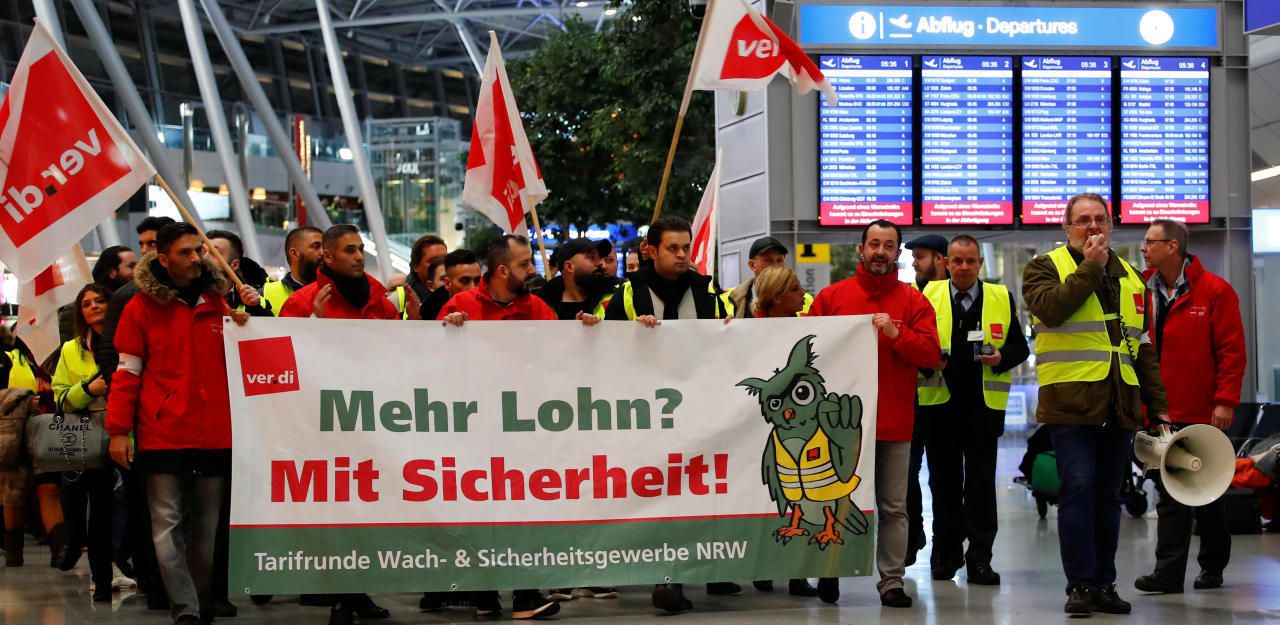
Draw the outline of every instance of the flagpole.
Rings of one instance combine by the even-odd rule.
[[[660,215],[671,173],[678,142],[691,98],[693,82],[699,59],[701,54],[703,38],[711,18],[711,14],[715,0],[711,0],[708,4],[707,11],[702,20],[693,59],[686,82],[678,115],[677,120],[669,148],[657,197],[651,219],[651,223],[656,222]]]
[[[529,202],[525,194],[520,194],[522,202],[531,214],[534,228],[536,241],[544,267],[545,277],[549,280],[554,276],[552,268],[549,264],[544,242],[542,230],[536,208],[536,205]]]
[[[212,243],[199,223],[195,221],[187,210],[179,200],[162,176],[157,175],[155,179],[157,183],[166,193],[174,203],[184,220],[189,224],[193,226],[211,254],[220,267],[231,279],[237,288],[245,286],[226,260]]]

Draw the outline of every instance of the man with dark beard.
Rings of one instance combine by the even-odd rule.
[[[612,252],[612,244],[607,240],[595,241],[585,238],[578,238],[560,246],[551,257],[551,265],[561,273],[538,292],[538,296],[551,306],[560,320],[573,320],[578,318],[578,313],[594,313],[602,300],[616,285],[616,279],[605,269],[604,258]]]
[[[312,282],[293,293],[282,306],[278,317],[312,317],[332,319],[397,319],[401,316],[386,295],[386,287],[364,271],[364,246],[358,230],[352,225],[334,225],[324,232],[320,242],[322,249],[321,263]],[[351,625],[357,615],[363,618],[387,618],[390,612],[372,602],[371,598],[363,594],[344,594],[340,595],[306,595],[300,601],[305,605],[324,605],[333,601],[329,623],[333,625]],[[303,261],[297,260],[290,250],[291,265],[294,269],[286,279],[292,278]]]
[[[286,257],[290,270],[281,281],[268,283],[264,289],[264,298],[270,303],[272,312],[278,315],[288,299],[294,292],[315,281],[318,269],[322,261],[323,249],[322,243],[323,233],[320,229],[313,227],[301,227],[291,231],[286,235],[285,244]]]

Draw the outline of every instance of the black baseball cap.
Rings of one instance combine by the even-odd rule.
[[[767,251],[776,249],[786,256],[789,252],[785,245],[776,239],[770,236],[766,236],[760,238],[753,242],[749,249],[749,254],[748,258],[753,258]]]
[[[584,237],[572,240],[558,247],[553,253],[550,260],[551,265],[557,269],[566,261],[579,254],[595,250],[602,258],[608,255],[614,249],[609,239],[593,240]]]
[[[931,234],[918,237],[906,243],[905,246],[908,250],[913,250],[919,248],[936,252],[944,255],[948,254],[948,240],[940,235]]]

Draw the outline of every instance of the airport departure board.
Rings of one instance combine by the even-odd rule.
[[[967,224],[1011,224],[1013,220],[1014,147],[1013,98],[1013,59],[1009,57],[974,56],[925,56],[921,58],[922,223],[928,225]]]
[[[841,98],[838,105],[828,106],[824,100],[820,106],[820,152],[819,159],[820,225],[855,226],[882,218],[906,226],[913,221],[913,92],[912,59],[908,56],[820,56],[820,67]]]
[[[1209,67],[1207,58],[1165,57],[1123,57],[1120,61],[1121,104],[1120,171],[1121,179],[1120,196],[1121,222],[1143,223],[1162,218],[1178,219],[1190,223],[1207,223],[1209,218]]]
[[[1022,178],[1021,210],[1023,224],[1060,224],[1067,201],[1073,195],[1085,192],[1098,194],[1110,200],[1112,193],[1112,59],[1108,57],[1029,56],[1021,58],[1022,82]]]

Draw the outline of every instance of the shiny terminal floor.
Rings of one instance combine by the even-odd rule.
[[[621,625],[669,618],[669,623],[743,625],[785,623],[845,624],[885,623],[1039,625],[1070,620],[1062,611],[1065,584],[1058,555],[1055,509],[1051,508],[1047,520],[1039,520],[1034,502],[1023,487],[1011,482],[1025,447],[1023,438],[1011,434],[1002,440],[998,478],[1001,527],[993,567],[1003,575],[1003,585],[996,588],[966,585],[963,569],[954,581],[937,582],[930,579],[927,548],[908,571],[907,592],[916,599],[912,609],[881,608],[871,577],[842,579],[842,597],[835,606],[786,595],[786,580],[778,580],[779,591],[764,594],[751,587],[750,580],[736,580],[745,588],[739,597],[707,597],[699,584],[687,587],[696,609],[683,615],[665,616],[650,606],[648,587],[625,587],[617,600],[579,599],[564,604],[555,621]],[[1132,586],[1135,577],[1149,572],[1154,560],[1156,525],[1154,506],[1144,519],[1124,515],[1118,559],[1120,595],[1134,603],[1131,616],[1094,615],[1090,620],[1124,622],[1131,625],[1160,625],[1242,623],[1280,623],[1280,538],[1271,534],[1235,536],[1224,589],[1195,592],[1190,583],[1199,570],[1191,563],[1184,595],[1142,596]],[[78,625],[87,623],[168,624],[167,612],[147,612],[142,596],[120,593],[110,606],[89,601],[87,559],[69,574],[33,564],[43,562],[46,548],[29,545],[26,568],[0,569],[0,623],[7,625]],[[288,622],[298,625],[327,623],[328,609],[298,606],[295,597],[277,597],[267,605],[255,606],[245,597],[232,597],[240,616],[216,621],[228,625],[249,625]],[[376,600],[393,613],[388,620],[361,622],[391,624],[475,623],[470,607],[426,614],[417,612],[418,595],[376,595]],[[930,514],[926,487],[926,524]]]

